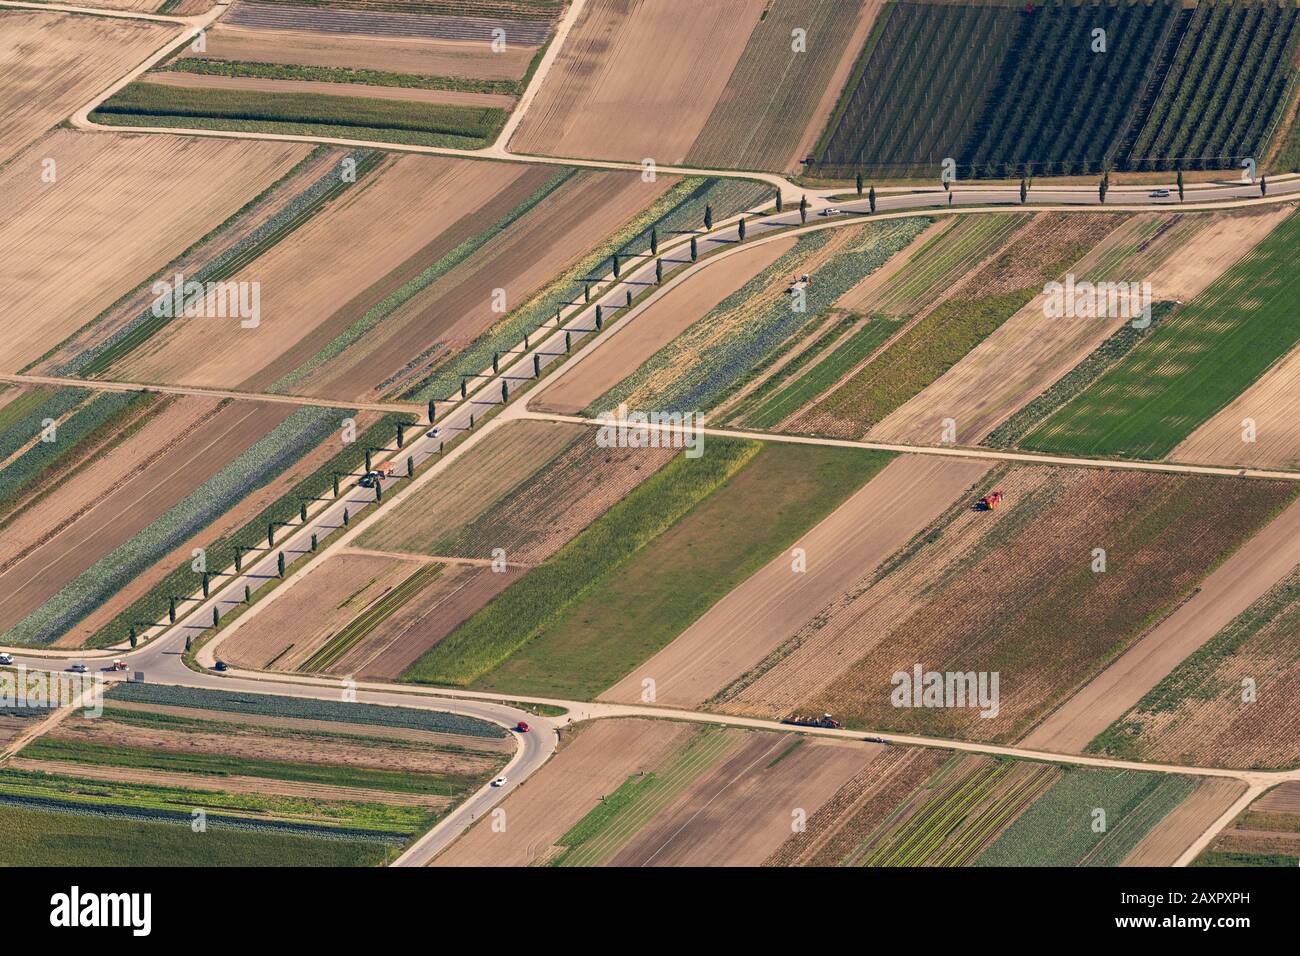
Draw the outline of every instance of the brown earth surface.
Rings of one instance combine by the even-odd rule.
[[[380,521],[368,527],[354,542],[360,547],[386,551],[404,551],[416,554],[437,554],[432,548],[453,531],[475,520],[507,493],[551,461],[585,432],[584,426],[544,421],[517,421],[504,424],[465,452]]]
[[[179,729],[138,726],[109,718],[90,718],[77,716],[66,720],[46,736],[52,739],[82,742],[92,744],[182,753],[208,754],[240,759],[297,763],[308,759],[311,763],[386,770],[415,774],[482,775],[493,771],[500,763],[499,757],[437,749],[417,742],[379,746],[367,741],[355,741],[308,734],[278,734],[262,732],[255,727],[233,727],[229,725],[207,730],[190,727]]]
[[[828,605],[931,522],[990,469],[986,462],[907,455],[897,458],[794,545],[806,550],[808,571],[793,574],[788,552],[778,556],[723,598],[674,641],[600,696],[601,700],[640,703],[643,678],[654,678],[657,704],[695,707],[759,664],[818,615]]]
[[[1130,852],[1120,865],[1125,866],[1167,867],[1174,865],[1179,858],[1213,823],[1219,819],[1246,790],[1246,785],[1236,779],[1210,778],[1202,781],[1194,792],[1157,823]]]
[[[0,88],[0,164],[12,157],[158,49],[177,32],[173,25],[134,20],[84,16],[60,12],[8,8],[0,10],[0,62],[4,67],[5,83]],[[40,182],[40,158],[19,174],[36,192],[49,185]],[[13,187],[0,187],[0,197],[10,193]],[[12,219],[6,214],[0,221]]]
[[[409,277],[396,270],[501,192],[536,170],[527,166],[407,155],[386,157],[378,170],[365,175],[267,252],[228,278],[261,284],[261,322],[257,328],[245,328],[235,319],[177,319],[114,365],[106,374],[108,378],[261,391],[308,359]]]
[[[633,372],[664,346],[794,246],[796,239],[791,237],[754,246],[714,259],[687,281],[673,287],[628,323],[620,324],[614,334],[603,339],[600,346],[571,365],[530,404],[530,408],[562,414],[575,414],[581,412]]]
[[[726,86],[767,0],[716,0],[707,4],[691,0],[590,0],[578,18],[509,146],[515,152],[638,162],[648,157],[663,166],[683,161]]]
[[[628,171],[583,171],[574,172],[567,181],[452,269],[392,313],[390,317],[339,356],[311,374],[298,388],[305,394],[326,397],[340,395],[367,397],[399,392],[418,383],[421,375],[444,363],[500,323],[505,316],[494,310],[494,300],[501,289],[507,309],[520,307],[651,204],[677,180],[663,175],[650,184]],[[531,192],[561,173],[552,168],[526,167]],[[507,209],[482,222],[479,231],[493,225]]]
[[[8,629],[37,608],[88,567],[146,527],[291,415],[293,406],[269,403],[229,402],[204,411],[202,399],[194,399],[200,411],[161,456],[132,481],[121,481],[121,472],[106,472],[101,468],[90,468],[93,484],[79,481],[69,486],[78,492],[48,519],[50,531],[5,563],[0,575],[0,631]],[[66,519],[71,505],[77,520],[69,523]]]
[[[526,572],[520,568],[510,568],[503,573],[485,567],[452,564],[405,605],[377,627],[355,647],[327,669],[330,673],[349,674],[368,679],[395,679],[429,649]]]
[[[1300,781],[1288,781],[1270,790],[1251,805],[1252,810],[1263,812],[1300,815]]]
[[[948,751],[934,749],[890,747],[847,782],[815,812],[809,815],[805,831],[791,836],[764,862],[769,866],[837,866],[853,852],[913,793],[926,782],[951,755]]]
[[[309,565],[307,575],[224,640],[220,651],[222,659],[234,666],[260,670],[295,671],[336,633],[415,570],[418,564],[373,556],[340,553]]]
[[[282,30],[256,30],[218,22],[208,33],[206,53],[196,54],[188,51],[185,55],[205,59],[375,70],[405,74],[515,80],[522,78],[538,48],[518,43],[508,44],[506,51],[486,55],[482,42],[312,33]]]
[[[1136,704],[1172,670],[1300,564],[1300,501],[1295,501],[1200,582],[1196,592],[1020,741],[1026,748],[1077,753]]]
[[[8,332],[0,349],[0,371],[18,372],[88,323],[114,301],[144,281],[288,171],[310,148],[301,144],[137,134],[93,133],[56,130],[0,171],[0,287],[6,289],[0,312]],[[43,160],[55,160],[56,182],[41,182]],[[210,330],[215,320],[197,320]]]
[[[788,734],[766,733],[748,735],[739,750],[696,780],[650,820],[611,860],[609,866],[758,866],[790,836],[800,819],[796,814],[811,816],[853,776],[872,764],[885,749],[878,745],[798,738]]]
[[[274,94],[310,94],[322,96],[344,96],[362,98],[489,108],[511,109],[516,99],[510,95],[392,86],[382,86],[354,83],[200,74],[175,71],[155,71],[143,78],[150,83],[179,88],[233,90]]]
[[[523,866],[541,859],[571,827],[635,773],[653,770],[697,730],[693,726],[667,721],[643,719],[612,719],[596,721],[577,729],[573,739],[562,742],[559,752],[530,778],[526,786],[513,793],[501,804],[509,823],[503,832],[494,831],[491,818],[486,816],[433,862],[438,866]],[[575,733],[574,728],[562,730],[562,738]]]

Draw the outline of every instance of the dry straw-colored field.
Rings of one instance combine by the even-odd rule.
[[[8,332],[0,349],[0,371],[17,372],[49,351],[134,287],[144,281],[288,171],[311,147],[297,144],[56,130],[0,171],[0,285],[5,289],[0,318],[22,317],[22,322],[6,321]],[[41,182],[42,161],[49,157],[57,163],[55,183]]]

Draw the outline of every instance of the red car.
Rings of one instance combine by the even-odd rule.
[[[523,733],[527,733],[530,729],[528,724],[524,721],[520,721],[514,728],[516,732]]]

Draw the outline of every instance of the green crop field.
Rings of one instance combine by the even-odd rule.
[[[402,675],[402,680],[463,686],[481,678],[559,620],[568,608],[590,593],[649,542],[656,538],[727,480],[761,450],[758,442],[709,439],[706,453],[696,459],[680,454],[545,562],[534,568],[427,652]]]
[[[375,841],[315,838],[297,833],[233,827],[212,820],[206,833],[194,833],[188,820],[133,818],[124,814],[96,814],[30,805],[0,804],[0,866],[24,867],[201,866],[377,866],[392,860],[397,849]]]
[[[1022,440],[1021,447],[1045,452],[1154,458],[1163,457],[1258,378],[1274,362],[1300,342],[1300,270],[1295,269],[1295,250],[1300,239],[1300,215],[1292,214],[1242,260],[1196,298],[1174,311],[1114,366]]]
[[[1137,771],[1066,767],[1062,777],[1024,812],[975,860],[977,866],[1117,866],[1154,826],[1193,792],[1197,784],[1194,778]]]
[[[326,135],[387,142],[472,149],[489,145],[506,121],[505,110],[493,107],[474,107],[345,96],[325,96],[303,93],[271,93],[211,88],[183,88],[137,81],[110,97],[91,114],[94,121],[111,125],[197,127],[250,132],[274,132],[301,135]]]
[[[1262,157],[1284,105],[1300,32],[1296,4],[1282,0],[1243,0],[1187,6],[1173,0],[1148,3],[1064,3],[1025,7],[912,2],[892,3],[824,137],[812,173],[845,178],[860,170],[875,175],[937,175],[945,157],[956,161],[958,178],[1092,174],[1108,166],[1119,169],[1232,168],[1247,156]],[[1094,49],[1095,29],[1105,30],[1105,50]]]
[[[521,694],[546,694],[583,699],[593,697],[673,640],[721,598],[789,546],[873,476],[893,456],[871,451],[768,442],[721,486],[576,601],[505,662],[476,681],[474,686]]]

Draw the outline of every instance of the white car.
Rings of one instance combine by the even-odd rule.
[[[491,787],[497,788],[505,786],[507,782],[507,777],[503,776],[499,776],[491,781]]]
[[[823,217],[828,217],[842,214],[842,210],[836,207],[827,207],[819,212],[818,214]]]
[[[86,673],[88,670],[87,666],[83,663],[74,663],[68,667],[68,671],[76,673]]]
[[[1154,190],[1150,194],[1150,198],[1167,198],[1171,195],[1169,190],[1164,188]]]
[[[14,659],[12,655],[7,653],[0,653],[0,666],[12,665]]]
[[[427,432],[426,437],[430,439],[438,438],[442,432],[442,427],[435,427]]]

